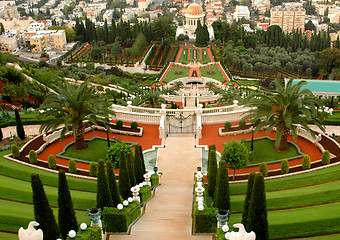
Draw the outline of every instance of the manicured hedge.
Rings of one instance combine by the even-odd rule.
[[[194,232],[197,233],[211,233],[213,229],[217,227],[217,221],[215,215],[216,208],[212,207],[208,207],[206,206],[208,205],[204,204],[204,209],[203,211],[199,211],[197,202],[195,202],[194,207]]]
[[[152,191],[150,186],[146,185],[147,186],[144,186],[140,189],[139,194],[141,199],[141,203],[142,201],[143,203],[147,201],[152,195]]]
[[[40,124],[49,120],[53,118],[50,117],[41,119],[38,119],[37,116],[39,114],[21,114],[20,117],[21,117],[21,121],[23,125],[35,125]],[[1,120],[0,123],[0,128],[3,128],[9,126],[15,126],[16,124],[16,123],[14,116],[11,120],[7,121]]]
[[[92,240],[100,240],[102,239],[101,234],[101,229],[98,227],[88,227],[85,231],[79,230],[75,238],[72,239],[77,240],[87,240],[91,239]],[[67,240],[71,240],[71,239],[68,235]]]
[[[158,174],[153,174],[150,179],[151,179],[151,183],[152,187],[154,187],[158,185],[159,183],[159,178]]]
[[[125,207],[121,210],[116,209],[118,208],[110,207],[105,207],[102,214],[104,224],[103,225],[107,226],[107,232],[127,232],[128,230],[129,225],[141,214],[141,207],[139,202],[134,202]]]

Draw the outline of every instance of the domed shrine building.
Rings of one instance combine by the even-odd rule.
[[[197,27],[199,20],[202,26],[204,25],[204,20],[205,14],[202,8],[199,4],[195,3],[191,3],[188,7],[186,11],[185,18],[184,26],[180,27],[177,28],[176,37],[180,35],[181,34],[188,35],[190,40],[195,40],[196,36],[195,32],[197,28]],[[214,38],[212,26],[208,26],[209,35],[210,39]]]

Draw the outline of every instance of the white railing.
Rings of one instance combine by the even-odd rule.
[[[235,104],[234,105],[230,105],[226,106],[211,108],[206,108],[202,109],[203,113],[204,114],[219,113],[226,112],[230,112],[237,111],[242,109],[246,109],[242,106],[239,106]]]
[[[231,112],[221,112],[205,114],[202,115],[202,121],[203,125],[206,124],[210,124],[223,123],[228,121],[231,122],[235,122],[241,120],[245,113],[247,113],[249,109],[242,109],[244,110],[240,110]]]
[[[113,120],[119,120],[131,122],[136,121],[134,122],[149,124],[159,124],[160,122],[160,113],[159,115],[153,114],[140,113],[123,111],[117,111],[116,109],[115,113],[116,112],[115,116],[113,116]]]

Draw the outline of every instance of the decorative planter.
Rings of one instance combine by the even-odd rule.
[[[198,174],[197,172],[195,176],[197,181],[198,182],[202,182],[203,176],[204,175],[200,172],[198,172]]]
[[[140,189],[139,185],[137,185],[133,187],[132,186],[131,191],[133,196],[132,200],[133,198],[133,201],[137,201],[140,202],[140,197],[137,195],[139,195],[139,191]]]
[[[203,193],[205,189],[201,186],[196,187],[195,190],[198,198],[199,197],[203,197]]]
[[[148,173],[144,174],[143,176],[145,179],[146,185],[152,186],[151,185],[151,180],[150,182],[151,175]]]
[[[101,216],[101,209],[99,208],[100,209],[94,208],[92,208],[87,210],[87,216],[88,214],[90,221],[91,219],[91,225],[94,224],[94,225],[98,224]]]
[[[221,210],[216,210],[215,215],[218,222],[218,227],[222,227],[222,226],[226,225],[230,217],[230,210],[219,209]]]

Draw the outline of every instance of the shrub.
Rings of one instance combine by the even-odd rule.
[[[122,129],[123,125],[123,121],[122,120],[118,120],[116,123],[116,125],[118,129]]]
[[[90,176],[95,177],[97,176],[98,172],[98,170],[97,163],[93,162],[91,162],[89,168],[89,170]]]
[[[204,204],[204,209],[203,211],[199,211],[197,202],[195,203],[194,216],[194,232],[197,233],[211,233],[214,227],[215,229],[216,227],[217,221],[215,215],[216,208],[212,207],[209,207]]]
[[[150,179],[151,180],[151,184],[153,188],[154,187],[158,185],[159,183],[159,175],[157,174],[153,174]]]
[[[141,206],[140,206],[133,212],[130,215],[128,214],[140,204],[138,202],[134,202],[125,207],[121,210],[116,209],[118,208],[108,207],[104,208],[102,215],[102,218],[104,223],[103,225],[107,226],[106,232],[127,232],[129,226],[141,213]]]
[[[217,166],[216,152],[216,148],[215,145],[211,145],[209,146],[208,165],[208,171],[207,175],[208,179],[208,192],[209,196],[213,198],[214,196],[216,184]]]
[[[287,159],[283,159],[281,163],[281,170],[282,174],[286,174],[289,173],[289,161]]]
[[[37,164],[37,154],[35,150],[31,149],[29,153],[29,162],[32,164]]]
[[[51,154],[50,156],[49,154],[48,161],[48,167],[51,169],[56,169],[56,160],[55,156]]]
[[[232,124],[229,122],[225,122],[224,125],[224,129],[229,130],[231,128]]]
[[[305,170],[310,169],[311,167],[311,160],[309,155],[304,155],[302,163],[302,169]]]
[[[12,156],[16,159],[19,159],[20,158],[20,154],[18,146],[15,144],[14,143],[11,147]]]
[[[70,159],[68,163],[69,171],[71,173],[76,174],[77,172],[77,168],[76,163],[74,159]]]
[[[133,153],[132,150],[131,146],[124,142],[118,141],[116,141],[108,150],[108,152],[106,156],[106,161],[111,161],[113,164],[113,168],[115,169],[119,168],[120,153],[122,152],[122,151],[126,153],[129,152]]]
[[[266,162],[262,162],[259,167],[259,172],[265,177],[269,176],[268,175],[268,168]]]
[[[25,134],[23,126],[21,120],[18,110],[19,109],[15,109],[15,114],[16,124],[16,128],[18,137],[22,140],[25,139]]]
[[[325,165],[329,164],[330,162],[330,152],[327,150],[325,150],[322,154],[322,164]]]
[[[246,127],[246,123],[245,120],[240,120],[239,123],[239,127],[241,128],[245,128]]]
[[[142,186],[144,187],[140,188],[139,194],[141,199],[141,203],[142,201],[143,203],[147,201],[152,195],[152,191],[150,186],[146,185],[147,186]]]
[[[131,126],[130,124],[131,129],[136,130],[137,130],[138,126],[138,123],[136,122],[131,122]]]

